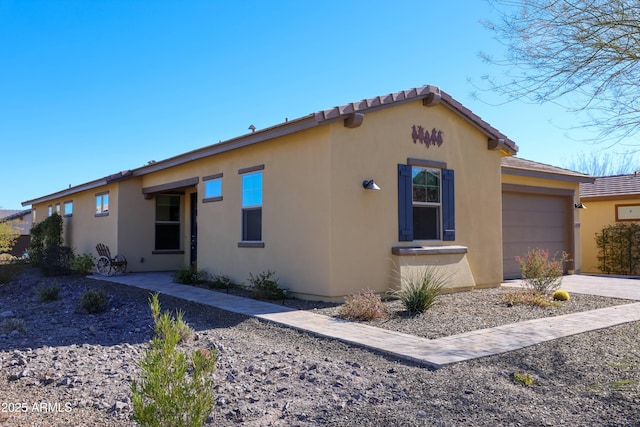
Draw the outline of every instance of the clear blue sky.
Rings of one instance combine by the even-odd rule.
[[[250,123],[259,129],[337,105],[427,84],[437,85],[518,143],[521,157],[561,166],[591,147],[567,138],[565,129],[579,124],[577,118],[552,105],[535,106],[517,103],[499,107],[475,100],[472,95],[484,74],[501,74],[478,58],[480,50],[500,55],[502,48],[478,22],[492,18],[491,8],[481,0],[426,1],[422,0],[279,1],[47,0],[0,0],[0,208],[23,209],[20,203],[123,170],[137,168],[152,160],[160,160],[249,132]]]

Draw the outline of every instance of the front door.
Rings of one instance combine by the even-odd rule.
[[[195,266],[197,262],[197,193],[192,193],[190,196],[190,214],[191,224],[190,255],[190,259],[191,265]]]

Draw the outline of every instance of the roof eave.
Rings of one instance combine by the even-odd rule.
[[[591,183],[595,182],[596,177],[583,176],[575,175],[557,174],[548,172],[538,171],[534,171],[526,169],[512,168],[513,167],[502,166],[502,173],[513,175],[520,176],[535,178],[551,179],[556,180],[572,182],[583,183]]]

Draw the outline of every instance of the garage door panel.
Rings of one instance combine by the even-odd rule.
[[[515,260],[516,256],[524,256],[530,249],[539,248],[547,250],[552,257],[568,250],[569,230],[570,223],[568,212],[570,201],[567,197],[538,194],[504,192],[503,197],[503,267],[505,279],[516,278],[520,277],[520,266]]]

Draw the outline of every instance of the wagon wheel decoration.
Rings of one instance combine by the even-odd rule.
[[[108,257],[104,256],[100,256],[97,261],[96,264],[96,268],[98,272],[102,275],[108,276],[111,275],[111,270],[112,268],[111,261]]]

